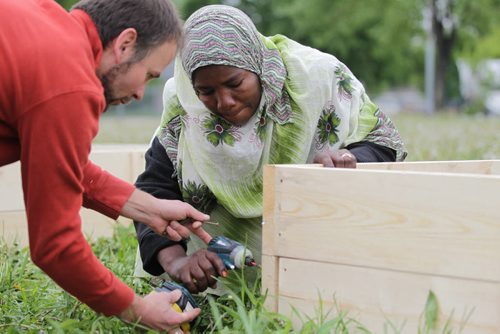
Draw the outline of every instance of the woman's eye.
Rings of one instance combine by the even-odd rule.
[[[197,95],[199,95],[206,96],[211,94],[212,92],[213,91],[198,90],[196,91]]]
[[[241,85],[242,81],[237,81],[239,82],[231,83],[229,84],[228,87],[233,88],[237,88]]]

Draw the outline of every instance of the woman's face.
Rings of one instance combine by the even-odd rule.
[[[196,93],[201,102],[213,113],[223,118],[232,124],[238,126],[242,126],[247,123],[256,111],[259,105],[261,97],[261,87],[259,77],[254,73],[246,70],[231,66],[221,65],[211,65],[196,69],[193,74],[193,86]]]

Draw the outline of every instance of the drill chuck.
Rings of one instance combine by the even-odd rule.
[[[229,257],[232,261],[234,263],[234,267],[238,268],[242,268],[245,266],[252,266],[256,264],[253,260],[253,256],[251,252],[243,246],[236,246],[238,247],[234,248]]]
[[[233,240],[223,236],[217,236],[212,239],[208,244],[207,249],[217,254],[221,259],[225,265],[229,269],[242,268],[245,266],[255,266],[256,264],[253,258],[253,254],[246,247],[239,243]]]

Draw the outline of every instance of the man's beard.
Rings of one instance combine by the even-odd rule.
[[[113,66],[110,70],[103,74],[100,78],[101,83],[104,89],[104,93],[106,104],[106,110],[111,103],[118,101],[130,101],[131,97],[118,96],[113,87],[118,77],[123,74],[126,73],[132,64],[133,63],[128,62]]]

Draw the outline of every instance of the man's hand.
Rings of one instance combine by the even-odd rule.
[[[176,200],[166,200],[158,199],[151,195],[136,188],[122,209],[121,215],[143,223],[147,225],[158,234],[167,236],[174,241],[178,241],[184,238],[188,238],[191,231],[206,243],[211,239],[210,235],[201,227],[203,222],[209,219],[209,216],[197,210],[187,203]],[[191,222],[187,224],[180,224],[179,222],[187,219]]]
[[[220,276],[225,276],[227,272],[224,264],[218,255],[205,249],[201,249],[188,256],[180,245],[175,245],[161,250],[158,254],[158,261],[169,275],[173,279],[181,283],[192,293],[198,293],[207,289],[208,287],[215,288],[217,282],[215,277]]]
[[[202,227],[202,222],[208,220],[209,216],[200,212],[194,208],[188,203],[176,200],[163,200],[154,198],[157,202],[159,214],[152,217],[150,227],[157,233],[168,236],[172,240],[177,241],[183,238],[185,239],[189,237],[190,231],[199,237],[203,242],[208,243],[212,238]],[[179,223],[182,221],[188,221],[185,223]],[[170,217],[170,223],[168,221]]]
[[[119,317],[123,320],[130,323],[134,323],[138,322],[152,329],[174,333],[183,332],[178,329],[180,324],[191,322],[200,312],[199,308],[186,312],[180,313],[174,310],[172,306],[181,296],[182,292],[178,289],[171,292],[158,292],[154,291],[142,298],[136,295],[133,302],[126,310],[121,313]]]
[[[353,154],[349,152],[350,151],[345,149],[341,149],[336,151],[330,151],[318,153],[313,159],[313,163],[321,163],[325,167],[348,168],[356,168],[357,159]]]

